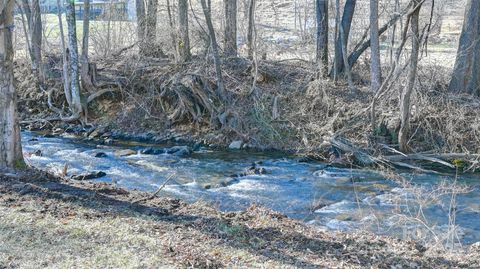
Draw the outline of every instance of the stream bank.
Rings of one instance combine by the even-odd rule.
[[[246,211],[222,213],[200,202],[188,204],[177,199],[158,197],[136,204],[131,202],[151,196],[147,193],[122,189],[105,183],[76,182],[66,181],[39,172],[28,172],[20,174],[2,175],[0,181],[0,266],[7,268],[28,268],[41,266],[45,268],[75,267],[80,268],[103,267],[128,267],[183,268],[187,267],[206,268],[368,268],[473,268],[480,264],[479,250],[476,245],[456,254],[427,249],[412,241],[402,241],[365,232],[342,233],[338,232],[326,232],[258,206],[249,207]]]

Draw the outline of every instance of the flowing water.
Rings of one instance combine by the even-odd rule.
[[[469,244],[480,241],[480,177],[471,175],[458,177],[458,183],[469,187],[469,191],[458,195],[453,206],[449,186],[443,186],[444,195],[438,195],[442,192],[439,183],[451,184],[456,177],[425,174],[399,173],[410,185],[387,179],[379,171],[335,168],[317,162],[303,163],[297,158],[280,153],[252,153],[240,151],[216,151],[203,148],[186,157],[179,157],[172,154],[147,155],[138,153],[130,156],[118,157],[114,154],[116,150],[128,148],[139,151],[148,146],[162,148],[168,145],[120,144],[106,146],[90,143],[71,137],[53,137],[47,138],[35,133],[25,132],[21,134],[27,161],[41,169],[59,173],[67,162],[69,175],[102,170],[107,175],[93,181],[114,183],[123,187],[145,191],[155,191],[170,175],[175,174],[163,190],[162,195],[176,197],[192,202],[199,200],[204,200],[225,211],[242,210],[253,204],[261,205],[328,230],[343,230],[367,229],[380,234],[385,234],[408,238],[419,238],[433,241],[451,233],[447,237],[460,244]],[[267,173],[232,177],[253,165],[264,168]],[[107,154],[104,158],[93,157],[100,152]],[[449,216],[455,215],[455,223]]]

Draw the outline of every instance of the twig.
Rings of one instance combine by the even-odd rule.
[[[144,198],[139,199],[132,202],[132,204],[138,203],[140,202],[144,202],[153,199],[166,185],[174,176],[176,174],[173,174],[169,176],[165,181],[151,196]]]

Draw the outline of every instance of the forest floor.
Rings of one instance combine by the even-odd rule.
[[[151,194],[122,189],[107,184],[66,181],[34,170],[17,174],[0,175],[0,258],[0,268],[183,268],[187,267],[204,268],[424,268],[474,268],[480,264],[480,252],[477,245],[461,253],[447,253],[427,249],[415,243],[379,236],[365,232],[351,233],[326,232],[263,208],[253,206],[246,211],[223,213],[201,202],[190,204],[174,199],[158,197],[151,198]]]

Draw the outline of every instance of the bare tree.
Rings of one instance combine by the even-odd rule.
[[[146,43],[146,10],[144,0],[136,0],[136,9],[137,31],[137,35],[139,50],[140,55],[145,55],[146,53],[146,48],[147,44]]]
[[[191,57],[190,46],[189,34],[188,13],[188,0],[178,0],[178,36],[179,40],[176,43],[176,47],[180,62],[184,62],[189,61]]]
[[[0,169],[11,168],[21,168],[25,165],[22,152],[20,134],[20,130],[17,119],[16,96],[14,81],[13,62],[14,51],[12,41],[14,22],[13,16],[14,0],[4,0],[0,2],[0,124]]]
[[[351,26],[356,5],[356,0],[346,0],[344,8],[342,17],[341,24],[338,29],[343,29],[343,35],[338,35],[336,39],[335,44],[334,68],[331,75],[334,77],[338,77],[338,75],[343,73],[344,69],[344,61],[342,45],[342,40],[346,41],[344,45],[348,49],[348,41],[349,39]]]
[[[248,9],[248,17],[247,38],[248,59],[253,59],[254,49],[254,37],[255,17],[255,12],[256,0],[249,0]]]
[[[459,46],[453,73],[449,88],[450,92],[463,93],[467,93],[476,95],[480,95],[480,1],[476,0],[469,0],[466,7],[462,32],[460,37]]]
[[[225,100],[225,91],[223,81],[222,73],[221,64],[215,32],[212,21],[211,12],[211,0],[201,0],[201,3],[206,22],[209,34],[210,39],[210,43],[212,50],[217,78],[217,89],[220,96]]]
[[[158,4],[158,0],[148,0],[147,5],[146,29],[146,35],[147,41],[151,44],[155,44],[156,40],[156,30],[157,20]]]
[[[328,11],[328,0],[316,0],[316,21],[317,25],[316,42],[316,61],[319,68],[319,73],[321,77],[326,77],[328,72]]]
[[[31,45],[30,50],[30,54],[32,65],[32,69],[39,80],[40,83],[43,83],[44,79],[44,73],[42,61],[42,29],[41,12],[40,7],[39,0],[31,0],[31,2],[28,0],[22,0],[23,10],[27,18],[27,21]]]
[[[94,88],[94,84],[93,77],[94,69],[93,65],[90,65],[89,58],[89,42],[90,8],[90,0],[84,0],[83,26],[82,52],[81,57],[81,76],[82,86],[87,89],[90,90]]]
[[[62,9],[61,1],[57,0],[57,12],[58,20],[59,24],[60,36],[62,51],[62,72],[64,88],[64,92],[67,103],[71,108],[72,102],[72,98],[70,88],[69,70],[68,63],[68,53],[66,47],[65,41],[65,37],[63,25],[62,14],[61,12],[63,8]]]
[[[66,16],[68,32],[67,38],[68,42],[68,60],[69,70],[70,88],[71,100],[70,109],[73,115],[72,117],[77,119],[85,112],[82,103],[81,99],[79,79],[78,50],[76,30],[75,5],[74,0],[69,0],[71,1],[66,1]]]
[[[237,57],[237,0],[224,0],[225,10],[225,22],[224,45],[224,55],[228,57]]]
[[[420,48],[419,19],[420,9],[425,0],[412,0],[414,7],[411,17],[410,22],[410,28],[412,35],[412,46],[411,50],[410,63],[407,85],[403,90],[400,97],[400,114],[401,124],[398,136],[398,141],[400,150],[404,152],[408,152],[408,137],[410,130],[411,99],[411,95],[413,91],[417,77],[418,57]]]
[[[371,47],[371,89],[374,93],[378,90],[381,84],[381,72],[380,49],[379,39],[378,22],[378,0],[370,0],[370,34],[371,44],[370,49]]]

